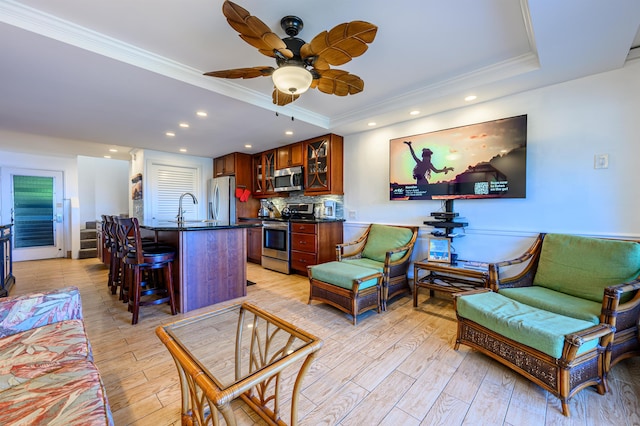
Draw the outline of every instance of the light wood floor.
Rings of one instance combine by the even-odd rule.
[[[456,324],[451,301],[445,297],[429,299],[421,293],[419,308],[414,309],[409,296],[390,303],[388,312],[378,315],[373,311],[363,314],[354,328],[350,317],[331,307],[316,302],[307,306],[308,282],[306,278],[294,275],[289,276],[265,270],[255,265],[249,265],[248,278],[258,284],[248,288],[248,300],[323,339],[324,345],[306,378],[299,407],[299,418],[304,425],[429,425],[433,424],[530,425],[640,425],[640,357],[624,361],[613,368],[609,381],[610,392],[603,396],[590,389],[582,391],[570,401],[571,418],[563,417],[557,399],[489,358],[465,347],[456,352],[453,348]],[[177,371],[169,354],[153,332],[156,326],[179,319],[185,315],[170,316],[168,306],[143,307],[139,324],[133,327],[125,306],[107,291],[107,269],[95,259],[77,260],[57,259],[16,263],[13,268],[17,281],[11,295],[72,285],[80,288],[87,331],[92,345],[95,359],[104,380],[116,425],[179,425],[180,399]],[[235,408],[241,425],[262,424],[249,409],[238,403]],[[215,306],[191,312],[185,316],[191,316],[216,308]]]

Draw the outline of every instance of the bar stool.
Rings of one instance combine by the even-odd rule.
[[[117,225],[115,222],[114,217],[109,215],[102,215],[103,225],[103,232],[105,236],[105,248],[107,248],[109,252],[109,263],[108,286],[112,294],[116,294],[118,286],[121,286],[121,265],[120,258],[118,255],[118,250],[117,237],[115,233]]]
[[[140,306],[169,303],[172,315],[176,314],[175,298],[173,286],[172,267],[175,256],[175,249],[162,245],[143,245],[141,240],[139,224],[137,218],[114,218],[117,225],[117,239],[120,246],[119,251],[123,263],[122,282],[123,298],[128,304],[128,308],[132,315],[132,324],[137,324]],[[152,272],[164,272],[161,274],[156,274]]]

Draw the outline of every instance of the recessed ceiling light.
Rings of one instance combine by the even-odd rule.
[[[109,159],[112,157],[108,155],[105,155],[104,157],[105,159]]]
[[[114,153],[119,152],[117,151],[119,150],[115,149],[111,148],[113,149],[109,149],[109,151]]]
[[[252,145],[250,144],[245,144],[244,147],[247,148],[252,148]]]
[[[468,102],[471,101],[475,100],[478,97],[475,95],[470,95],[464,98],[464,100]]]
[[[371,121],[373,122],[370,122],[366,125],[373,127],[371,126],[376,126],[377,124],[378,123]]]
[[[288,135],[293,135],[293,132],[289,130],[290,131],[285,131],[285,134]]]
[[[409,113],[409,114],[414,116],[420,114],[420,111],[418,110],[414,110]]]
[[[203,111],[197,111],[196,114],[197,116],[202,117],[207,117],[207,112]]]
[[[175,133],[171,131],[168,131],[164,134],[169,137],[174,137],[175,135]]]
[[[187,149],[184,148],[180,148],[179,151],[182,152],[187,152]]]
[[[181,122],[180,124],[179,122],[179,126],[182,128],[189,128],[190,126],[189,124],[185,122]]]

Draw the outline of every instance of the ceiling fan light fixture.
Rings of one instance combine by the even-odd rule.
[[[293,95],[298,95],[307,91],[312,83],[313,77],[310,71],[301,66],[293,65],[289,65],[287,66],[281,66],[273,72],[272,77],[273,82],[276,88],[281,92]]]

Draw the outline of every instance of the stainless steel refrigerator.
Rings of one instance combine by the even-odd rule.
[[[208,180],[208,194],[207,215],[209,220],[215,220],[220,225],[230,225],[236,223],[236,204],[235,193],[236,187],[235,180],[235,176],[223,176]]]

